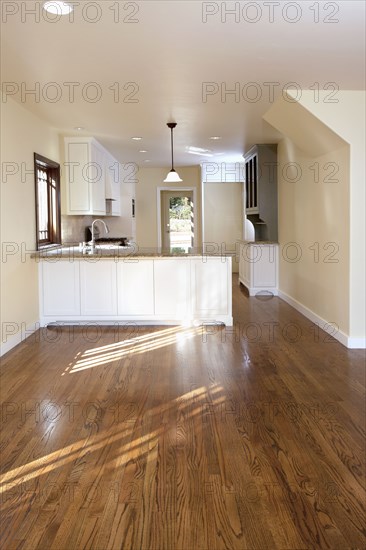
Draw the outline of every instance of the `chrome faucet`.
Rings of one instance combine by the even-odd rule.
[[[96,222],[101,222],[104,226],[106,234],[110,233],[109,232],[109,229],[105,222],[101,219],[97,219],[92,222],[91,231],[91,240],[89,243],[94,250],[95,246],[94,227],[94,226]]]

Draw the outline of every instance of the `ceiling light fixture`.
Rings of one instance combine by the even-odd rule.
[[[142,153],[146,153],[149,151],[145,150],[141,150],[138,152]]]
[[[54,15],[66,15],[70,14],[73,10],[73,6],[72,6],[65,2],[58,0],[51,0],[53,1],[48,1],[43,4],[43,8],[49,13],[53,14]]]
[[[171,132],[171,151],[172,165],[171,169],[166,178],[163,182],[170,183],[182,182],[178,174],[175,170],[174,167],[173,146],[173,130],[177,125],[177,123],[173,122],[167,123],[167,125],[170,128]]]
[[[133,137],[130,139],[137,141],[143,140],[142,139],[142,137],[141,137],[135,136],[137,137]]]
[[[74,128],[74,129],[78,131],[80,131],[84,130],[84,127],[79,126]]]
[[[219,140],[222,138],[219,136],[213,136],[209,138],[212,140]]]

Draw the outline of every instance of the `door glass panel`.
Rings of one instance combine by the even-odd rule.
[[[193,202],[189,197],[179,196],[170,198],[169,213],[170,237],[170,248],[171,252],[178,252],[187,253],[193,244],[194,217],[193,210]]]
[[[179,190],[175,191],[171,190],[164,190],[161,194],[161,204],[162,208],[161,223],[162,247],[164,251],[175,253],[188,253],[194,245],[194,236],[195,226],[194,211],[193,194],[189,191]]]

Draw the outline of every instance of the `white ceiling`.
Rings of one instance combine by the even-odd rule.
[[[53,23],[48,22],[43,10],[39,8],[39,19],[26,11],[40,6],[41,2],[5,2],[18,12],[13,15],[2,14],[2,80],[15,86],[31,88],[39,81],[41,93],[39,99],[16,92],[12,97],[38,114],[65,135],[74,135],[76,126],[85,127],[84,134],[96,137],[122,162],[134,162],[147,166],[168,166],[170,162],[170,137],[166,122],[172,120],[178,123],[175,134],[175,165],[191,165],[212,160],[236,161],[253,143],[276,142],[281,136],[261,118],[271,105],[268,82],[276,82],[275,97],[291,81],[303,88],[334,82],[341,89],[365,89],[365,1],[312,2],[209,2],[178,0],[127,2],[107,1],[92,2],[79,0],[80,5],[75,7],[73,23],[67,15]],[[210,149],[219,156],[210,158],[189,154],[185,148],[189,146]],[[202,89],[209,81],[218,91],[203,102]],[[224,6],[232,8],[239,5],[239,22],[231,14],[225,19]],[[94,103],[88,101],[97,88],[86,84],[95,82],[102,93],[101,99]],[[232,94],[225,95],[225,91],[235,87],[237,82],[241,93],[238,103]],[[68,82],[80,83],[74,90],[74,101],[70,101]],[[52,103],[56,88],[51,82],[57,83],[61,99]],[[110,87],[117,83],[120,90],[119,102]],[[134,104],[122,100],[135,89]],[[258,90],[263,96],[256,102],[248,102]],[[217,14],[209,15],[203,23],[205,10],[218,10]],[[319,6],[319,23],[314,22],[315,6]],[[115,22],[116,10],[117,3],[120,9],[119,22]],[[94,23],[86,21],[97,17],[97,8],[101,19]],[[140,142],[131,140],[131,136],[143,136]],[[210,136],[222,136],[220,141],[211,141]],[[256,86],[246,87],[249,82],[256,82]],[[134,83],[125,91],[123,85]],[[271,9],[274,21],[269,22]],[[300,21],[290,23],[296,16]],[[325,22],[326,18],[338,22]],[[250,23],[256,16],[259,21]],[[148,153],[138,153],[143,148]]]

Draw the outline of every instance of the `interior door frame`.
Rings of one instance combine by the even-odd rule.
[[[158,250],[160,251],[162,247],[162,235],[161,202],[162,197],[161,195],[163,191],[175,191],[178,193],[184,193],[186,190],[193,194],[193,204],[194,212],[197,212],[197,191],[196,187],[157,187],[157,221],[158,243]],[[193,247],[196,247],[197,231],[197,224],[196,219],[194,224],[193,241]]]

